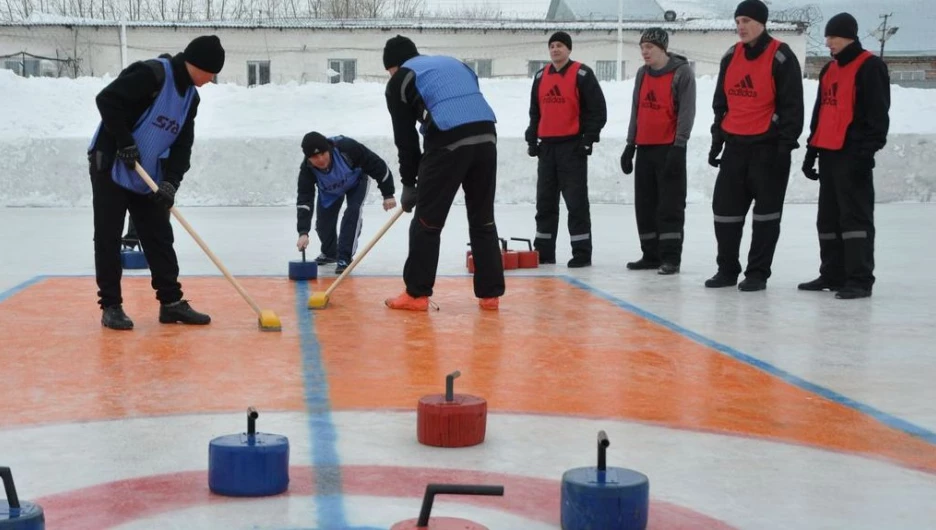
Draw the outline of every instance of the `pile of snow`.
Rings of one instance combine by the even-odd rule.
[[[354,137],[368,145],[395,168],[397,158],[384,97],[384,83],[306,84],[290,83],[249,88],[228,84],[202,86],[192,166],[179,199],[181,204],[228,205],[261,205],[290,204],[294,199],[296,170],[301,160],[300,138],[311,130]],[[23,78],[0,69],[0,90],[5,104],[0,129],[0,148],[6,155],[0,158],[0,205],[87,205],[90,201],[85,150],[99,120],[94,97],[112,78]],[[934,181],[929,143],[936,140],[936,91],[904,88],[893,85],[889,146],[878,158],[879,200],[929,200]],[[530,80],[482,80],[482,89],[498,116],[499,143],[499,202],[533,202],[536,161],[527,157],[523,137],[528,121]],[[621,173],[618,162],[628,127],[633,80],[601,83],[608,102],[608,123],[590,161],[589,180],[592,199],[601,202],[632,202],[633,180]],[[716,172],[706,164],[715,80],[707,76],[698,78],[697,115],[689,150],[689,201],[708,201]],[[815,201],[815,186],[798,177],[802,150],[796,151],[788,201]],[[816,95],[817,81],[804,81],[807,121]]]

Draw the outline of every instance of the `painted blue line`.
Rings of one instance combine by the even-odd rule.
[[[48,276],[40,275],[34,277],[19,284],[0,293],[0,302],[3,302],[14,295],[34,285],[47,278]]]
[[[312,444],[312,463],[316,487],[316,501],[319,528],[347,528],[343,498],[340,462],[337,450],[337,431],[332,421],[327,382],[321,356],[321,350],[315,334],[312,312],[308,307],[309,290],[307,282],[296,282],[296,310],[300,340],[305,398]]]
[[[627,311],[668,328],[692,340],[777,377],[795,386],[872,417],[888,426],[923,440],[936,446],[936,433],[843,395],[829,389],[810,382],[757,358],[703,336],[591,286],[576,278],[563,276],[564,280],[576,287],[580,288],[604,299]]]

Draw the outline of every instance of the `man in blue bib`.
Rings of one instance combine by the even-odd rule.
[[[380,157],[363,145],[351,138],[340,136],[328,138],[318,132],[310,132],[304,136],[301,145],[304,156],[299,172],[297,190],[297,228],[299,235],[297,246],[301,251],[308,247],[312,213],[317,212],[316,229],[321,245],[321,253],[316,260],[319,264],[337,263],[336,273],[340,274],[348,267],[356,250],[362,226],[361,207],[368,193],[370,180],[362,178],[365,174],[375,181],[382,194],[384,211],[396,208],[393,178],[388,166]],[[347,205],[342,219],[340,236],[337,232],[338,216],[346,197]],[[316,202],[316,189],[319,193]]]
[[[133,63],[97,95],[96,102],[102,119],[88,148],[93,200],[95,265],[102,325],[111,329],[130,330],[134,324],[122,309],[120,248],[125,217],[129,213],[151,271],[152,285],[160,302],[159,321],[163,323],[208,324],[211,317],[196,311],[183,299],[169,210],[185,173],[189,170],[191,150],[194,138],[194,120],[200,99],[196,88],[212,80],[223,67],[225,53],[217,36],[202,36],[193,40],[181,54]],[[158,185],[159,193],[153,193],[133,168],[138,161]]]
[[[409,232],[409,252],[403,271],[405,291],[395,298],[384,301],[389,308],[422,311],[427,311],[435,282],[438,263],[441,231],[459,188],[463,188],[469,226],[469,237],[475,265],[474,292],[482,309],[497,309],[505,288],[503,266],[494,213],[497,160],[495,114],[481,92],[476,74],[464,63],[452,57],[420,55],[414,43],[408,38],[397,35],[386,42],[383,55],[384,65],[391,77],[386,88],[386,102],[391,116],[400,165],[400,180],[404,187],[400,201],[404,211],[415,211]],[[423,153],[420,149],[417,121],[424,138]]]

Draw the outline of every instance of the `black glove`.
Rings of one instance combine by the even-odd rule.
[[[686,163],[686,147],[672,145],[669,149],[665,160],[663,174],[665,178],[674,177],[679,171],[685,171]]]
[[[620,162],[621,164],[621,168],[624,174],[628,175],[632,173],[634,169],[633,164],[633,160],[635,153],[636,146],[633,144],[628,143],[625,148],[621,156]]]
[[[723,141],[719,140],[713,139],[708,158],[708,162],[710,166],[717,168],[720,166],[720,160],[719,156],[721,153],[723,146]]]
[[[158,191],[154,193],[153,198],[154,201],[168,210],[173,207],[175,194],[177,189],[172,183],[165,181],[161,181],[158,185]]]
[[[400,204],[403,211],[408,213],[411,212],[416,205],[418,196],[416,187],[414,186],[404,185],[401,195]]]
[[[808,147],[806,153],[802,167],[803,174],[808,178],[815,181],[819,179],[819,175],[815,168],[815,165],[819,150],[813,147]]]
[[[116,153],[116,158],[124,163],[128,169],[133,170],[135,169],[135,163],[140,160],[140,154],[136,145],[132,143],[131,145],[118,149]]]
[[[576,152],[582,156],[590,156],[592,153],[592,142],[584,138],[579,141],[579,143],[576,148]]]
[[[540,147],[538,144],[534,144],[530,143],[532,144],[528,144],[528,150],[527,152],[530,157],[538,157],[540,153]]]

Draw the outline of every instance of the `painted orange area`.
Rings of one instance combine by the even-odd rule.
[[[647,421],[671,427],[768,438],[886,459],[911,467],[936,473],[936,447],[863,414],[804,390],[620,308],[595,295],[555,278],[508,278],[508,291],[498,312],[480,311],[471,289],[471,278],[439,278],[434,301],[442,307],[440,312],[420,313],[388,310],[381,301],[403,289],[400,278],[368,278],[351,276],[333,293],[328,308],[310,312],[334,409],[415,408],[419,396],[443,392],[446,373],[461,370],[455,391],[484,396],[491,410],[603,417]],[[272,309],[282,320],[283,332],[260,332],[255,314],[223,277],[183,278],[183,289],[195,307],[212,315],[213,323],[206,327],[166,326],[156,322],[158,307],[147,276],[124,278],[125,309],[137,325],[131,333],[101,328],[93,278],[55,278],[43,280],[0,303],[0,365],[5,377],[0,389],[0,427],[56,422],[72,422],[143,416],[244,410],[250,404],[262,410],[304,410],[303,364],[295,284],[284,279],[244,278],[242,283],[264,309]],[[334,279],[321,277],[307,291],[324,290]]]
[[[335,409],[402,407],[414,409],[421,395],[444,392],[445,375],[459,369],[463,375],[455,381],[455,391],[483,396],[491,410],[610,417],[654,422],[673,427],[756,436],[889,459],[915,468],[936,471],[936,447],[852,409],[809,392],[676,333],[557,278],[515,278],[508,278],[508,291],[497,313],[480,310],[471,290],[471,278],[440,278],[433,299],[441,308],[440,312],[420,313],[388,310],[379,301],[402,290],[400,279],[350,278],[334,295],[328,310],[317,312],[314,323]]]
[[[133,331],[114,331],[101,326],[94,278],[47,278],[0,303],[0,368],[4,375],[0,391],[0,428],[20,424],[95,420],[153,415],[245,410],[251,404],[261,409],[304,410],[303,387],[293,287],[285,280],[245,278],[239,281],[263,308],[272,309],[282,320],[283,332],[259,332],[256,314],[224,278],[182,278],[184,294],[196,309],[212,315],[212,324],[204,327],[158,324],[158,302],[146,276],[123,278],[124,309],[136,325]]]

